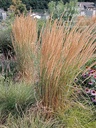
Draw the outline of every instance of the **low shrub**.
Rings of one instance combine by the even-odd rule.
[[[4,114],[6,118],[6,115],[8,115],[8,113],[11,113],[15,115],[18,114],[22,114],[27,107],[31,105],[35,102],[34,93],[34,88],[33,86],[29,86],[22,82],[23,83],[16,83],[14,84],[13,82],[9,81],[4,81],[4,79],[2,76],[0,83],[0,119]]]
[[[11,36],[11,28],[6,28],[0,32],[0,50],[5,56],[6,57],[10,57],[8,56],[10,53],[11,57],[14,53],[14,50],[12,45]]]

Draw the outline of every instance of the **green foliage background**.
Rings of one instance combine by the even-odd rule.
[[[48,4],[50,1],[55,1],[56,2],[61,0],[22,0],[22,1],[26,6],[28,10],[30,9],[30,6],[32,9],[48,9]],[[7,10],[7,8],[9,8],[12,3],[12,0],[0,0],[0,8],[4,8],[4,10]],[[96,2],[96,0],[78,0],[78,1],[82,2],[82,1],[85,1],[85,2],[88,1],[88,2]],[[72,1],[72,0],[63,0],[64,3]],[[74,1],[74,0],[73,1]]]

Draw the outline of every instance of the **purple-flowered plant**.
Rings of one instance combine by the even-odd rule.
[[[85,88],[85,93],[90,94],[91,90],[89,88]]]
[[[81,74],[76,78],[74,79],[76,80],[74,80],[77,85],[81,85],[84,91],[84,94],[88,95],[93,103],[96,103],[96,68],[92,68],[90,69],[85,72]]]

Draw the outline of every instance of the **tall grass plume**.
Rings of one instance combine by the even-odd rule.
[[[41,51],[40,70],[40,82],[41,91],[40,89],[42,102],[44,106],[50,107],[54,110],[64,109],[66,107],[67,103],[70,103],[69,99],[67,98],[70,97],[72,94],[71,90],[72,92],[71,86],[74,81],[74,79],[80,70],[81,67],[92,57],[94,52],[96,49],[96,41],[95,43],[96,37],[96,28],[95,30],[96,25],[94,22],[94,24],[84,28],[85,27],[80,27],[80,22],[76,23],[75,25],[70,28],[70,26],[69,26],[66,28],[65,24],[67,23],[62,23],[62,21],[55,20],[53,23],[48,22],[42,34],[41,39],[42,44],[41,45]]]
[[[12,40],[14,49],[16,54],[18,65],[18,70],[19,70],[21,75],[28,81],[32,81],[33,80],[34,82],[34,61],[36,57],[36,49],[37,33],[37,23],[35,19],[31,19],[33,18],[29,16],[24,17],[22,14],[20,17],[16,17],[14,22],[12,26]]]

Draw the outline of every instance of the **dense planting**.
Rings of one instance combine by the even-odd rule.
[[[15,53],[15,56],[10,59],[5,57],[2,63],[4,67],[5,60],[7,64],[12,60],[15,63],[13,67],[15,70],[15,74],[12,69],[8,72],[13,76],[4,75],[3,72],[0,77],[0,127],[13,128],[28,128],[32,127],[49,128],[54,128],[58,127],[63,128],[90,128],[96,125],[95,117],[95,113],[96,93],[96,60],[93,58],[96,58],[96,28],[95,30],[96,25],[95,23],[91,24],[85,26],[85,28],[80,26],[82,22],[81,20],[75,24],[70,24],[70,25],[65,22],[60,21],[56,19],[56,21],[50,20],[44,25],[42,29],[40,27],[39,34],[41,35],[38,35],[37,21],[29,16],[22,16],[16,17],[12,26],[12,31],[11,35],[12,43]],[[90,63],[88,62],[93,59]],[[86,64],[88,67],[85,68]]]

